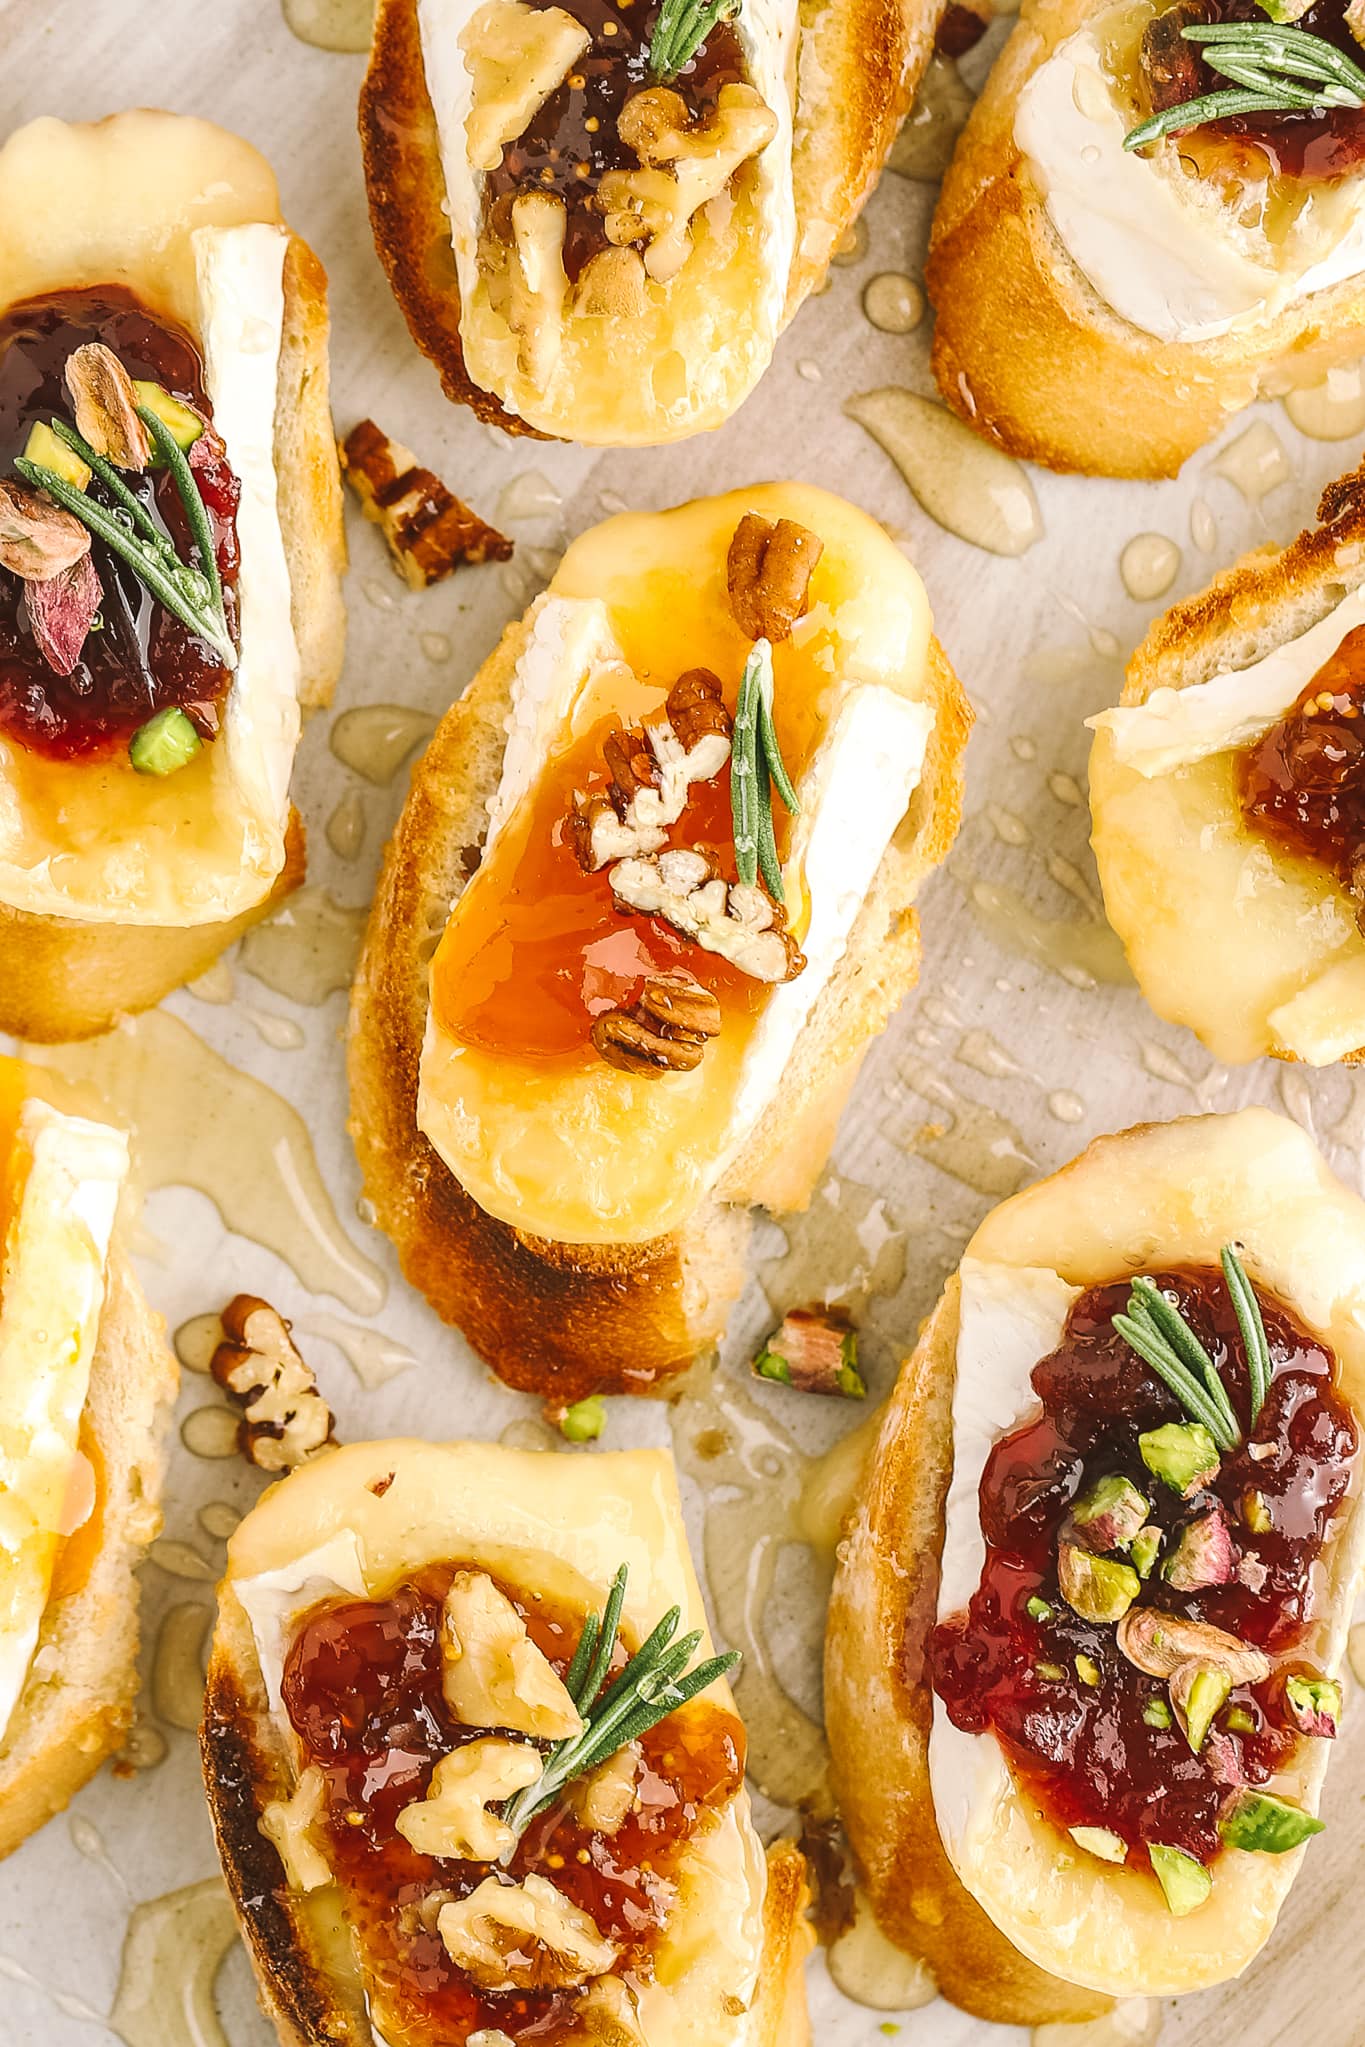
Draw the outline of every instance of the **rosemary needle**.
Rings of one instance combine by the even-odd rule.
[[[670,83],[694,57],[719,21],[733,19],[739,12],[739,0],[662,0],[649,45],[649,69],[653,78]]]

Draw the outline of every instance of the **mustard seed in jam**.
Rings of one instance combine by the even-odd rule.
[[[434,1859],[415,1852],[395,1828],[400,1811],[425,1796],[438,1760],[489,1731],[455,1721],[443,1697],[441,1655],[442,1605],[458,1564],[428,1568],[378,1601],[329,1601],[303,1619],[288,1655],[283,1686],[287,1712],[304,1751],[300,1767],[320,1766],[327,1783],[327,1850],[362,1957],[374,2019],[392,2047],[461,2047],[472,2033],[499,2028],[516,2040],[548,2047],[582,2037],[573,2017],[581,1992],[556,1990],[490,1992],[477,1987],[452,1962],[435,1927],[440,1905],[466,1896],[490,1875],[488,1864]],[[734,1716],[700,1699],[671,1714],[643,1737],[635,1807],[612,1835],[589,1830],[566,1805],[552,1807],[531,1824],[506,1869],[510,1881],[538,1873],[587,1913],[620,1951],[616,1970],[649,1976],[652,1951],[674,1898],[676,1868],[690,1839],[732,1801],[744,1777],[743,1733]],[[577,1644],[583,1618],[503,1582],[534,1643],[562,1676]],[[613,1671],[626,1660],[618,1644]]]
[[[987,1562],[968,1610],[937,1627],[931,1645],[932,1682],[954,1725],[972,1732],[993,1730],[1021,1783],[1059,1827],[1101,1827],[1122,1836],[1136,1867],[1158,1841],[1208,1863],[1219,1849],[1218,1818],[1236,1787],[1263,1784],[1284,1764],[1298,1739],[1284,1707],[1284,1676],[1301,1669],[1323,1550],[1351,1483],[1358,1436],[1350,1410],[1334,1388],[1334,1358],[1274,1299],[1259,1294],[1273,1368],[1267,1399],[1248,1436],[1249,1381],[1236,1317],[1221,1274],[1188,1270],[1155,1276],[1205,1346],[1228,1390],[1245,1438],[1207,1485],[1183,1499],[1143,1467],[1138,1434],[1186,1418],[1175,1397],[1111,1327],[1128,1302],[1128,1282],[1092,1288],[1074,1302],[1062,1343],[1031,1375],[1042,1412],[1001,1439],[988,1458],[979,1490]],[[1231,1529],[1238,1569],[1230,1581],[1180,1593],[1155,1568],[1142,1586],[1139,1605],[1212,1625],[1269,1654],[1274,1667],[1263,1683],[1235,1687],[1197,1754],[1165,1709],[1166,1687],[1124,1658],[1113,1627],[1082,1619],[1061,1597],[1057,1575],[1058,1536],[1075,1502],[1096,1480],[1121,1472],[1140,1486],[1169,1557],[1176,1534],[1202,1515],[1219,1512]]]
[[[1355,628],[1313,678],[1289,714],[1242,755],[1239,771],[1243,813],[1260,831],[1295,856],[1324,863],[1365,907],[1365,643],[1365,628]]]
[[[569,215],[563,259],[569,280],[574,282],[592,256],[607,246],[603,219],[592,203],[603,174],[614,169],[638,169],[637,159],[618,137],[618,121],[627,98],[652,83],[648,70],[649,46],[659,8],[650,0],[567,0],[566,10],[592,33],[592,41],[565,81],[552,94],[520,138],[507,146],[501,166],[485,178],[485,206],[496,228],[514,196],[537,188],[564,200]],[[724,21],[717,23],[692,60],[671,84],[694,120],[706,116],[725,84],[745,81],[747,74],[735,29]],[[532,0],[537,5],[563,4],[563,0]]]
[[[230,676],[213,649],[152,598],[136,574],[96,540],[91,552],[103,589],[98,630],[91,631],[72,674],[62,677],[43,659],[29,625],[20,579],[0,569],[0,733],[37,753],[58,759],[120,753],[136,730],[158,711],[174,705],[185,710],[205,738],[215,732]],[[155,381],[206,417],[211,417],[199,354],[186,333],[150,312],[124,287],[109,285],[19,304],[0,317],[0,473],[9,474],[33,424],[72,414],[62,375],[69,356],[85,342],[103,341],[135,379]],[[194,472],[212,522],[229,628],[235,635],[238,556],[235,520],[240,486],[216,445],[207,435],[194,456]],[[166,470],[123,479],[144,497],[185,561],[192,559],[190,534],[180,499]],[[102,486],[95,480],[91,497],[102,499]]]

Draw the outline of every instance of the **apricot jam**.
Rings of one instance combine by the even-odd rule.
[[[1365,716],[1365,626],[1351,631],[1301,694],[1291,712],[1242,755],[1239,768],[1241,799],[1245,816],[1259,831],[1294,855],[1325,864],[1365,906]]]
[[[638,158],[618,138],[618,121],[626,99],[652,83],[648,69],[649,47],[659,9],[640,0],[566,0],[565,10],[591,32],[591,44],[519,138],[507,146],[501,165],[485,179],[485,208],[495,228],[510,240],[510,224],[504,218],[514,196],[537,188],[563,200],[568,215],[563,263],[572,282],[592,256],[607,246],[604,219],[593,203],[603,174],[613,169],[639,170]],[[694,120],[705,117],[725,84],[744,81],[746,74],[739,40],[729,23],[719,22],[672,85]],[[560,0],[532,0],[538,6],[560,4]]]
[[[1280,1304],[1259,1292],[1273,1366],[1270,1390],[1254,1429],[1207,1488],[1184,1501],[1144,1469],[1138,1433],[1185,1417],[1174,1397],[1110,1326],[1130,1297],[1127,1281],[1091,1289],[1075,1300],[1060,1347],[1031,1374],[1042,1412],[1001,1439],[986,1462],[979,1493],[987,1562],[968,1610],[937,1627],[930,1646],[932,1683],[955,1726],[974,1733],[992,1729],[1021,1784],[1057,1825],[1108,1828],[1130,1845],[1129,1864],[1142,1865],[1149,1841],[1175,1846],[1206,1864],[1219,1850],[1218,1817],[1232,1787],[1263,1783],[1282,1767],[1298,1739],[1280,1707],[1285,1669],[1293,1669],[1317,1610],[1319,1563],[1351,1481],[1357,1450],[1357,1427],[1334,1385],[1334,1359]],[[1124,1659],[1112,1628],[1082,1620],[1061,1598],[1056,1571],[1057,1535],[1074,1499],[1095,1480],[1117,1471],[1129,1476],[1150,1503],[1150,1517],[1169,1533],[1221,1502],[1240,1558],[1240,1576],[1196,1593],[1176,1593],[1155,1569],[1143,1586],[1139,1604],[1216,1626],[1268,1652],[1277,1666],[1262,1684],[1236,1687],[1199,1754],[1193,1753],[1178,1725],[1150,1726],[1142,1714],[1167,1688]],[[1246,1430],[1249,1379],[1235,1316],[1220,1274],[1199,1269],[1158,1275],[1211,1355]],[[1249,1491],[1261,1495],[1271,1525],[1261,1533],[1248,1528],[1242,1505]],[[1035,1621],[1026,1611],[1030,1598],[1046,1601],[1051,1617]]]
[[[635,683],[629,704],[596,717],[553,758],[510,820],[457,906],[432,963],[432,1002],[438,1025],[454,1042],[507,1056],[569,1063],[595,1057],[588,1035],[595,1016],[635,1004],[647,977],[683,969],[717,996],[726,1019],[754,1019],[771,989],[697,945],[660,919],[621,912],[611,891],[609,866],[585,873],[573,845],[568,823],[576,798],[609,788],[603,746],[612,730],[662,715],[666,688]],[[693,784],[688,805],[669,835],[672,845],[707,851],[727,881],[736,880],[728,766],[709,783]],[[799,780],[812,739],[785,720],[780,685],[775,706],[779,740],[789,771]],[[780,858],[789,843],[790,821],[775,799],[774,822]],[[735,684],[724,692],[733,715]],[[622,696],[619,674],[614,674],[612,693]]]
[[[29,628],[20,579],[0,569],[0,733],[51,759],[97,756],[118,752],[149,717],[170,705],[185,709],[205,737],[212,737],[231,677],[213,650],[152,598],[136,574],[95,540],[91,551],[104,593],[97,622],[71,675],[59,677],[42,657]],[[151,313],[124,287],[108,285],[21,303],[0,316],[0,474],[10,473],[34,423],[73,416],[62,375],[69,356],[85,342],[101,341],[115,353],[133,378],[159,382],[179,399],[211,418],[199,353],[185,331]],[[235,525],[240,486],[225,460],[207,439],[195,457],[195,474],[211,518],[230,629],[235,632],[239,560]],[[154,511],[184,561],[192,559],[189,529],[177,492],[166,471],[124,478]],[[94,499],[106,501],[98,480],[89,486]]]
[[[392,2047],[457,2047],[483,2029],[501,2029],[517,2041],[548,2047],[582,2038],[574,2016],[581,1990],[485,1992],[454,1966],[435,1928],[438,1905],[467,1895],[490,1875],[490,1865],[420,1856],[395,1829],[403,1807],[424,1797],[438,1760],[489,1731],[453,1720],[442,1694],[440,1642],[443,1600],[458,1563],[426,1569],[378,1601],[329,1601],[304,1618],[287,1657],[283,1686],[286,1709],[304,1750],[300,1768],[316,1763],[326,1777],[328,1854],[362,1960],[374,2020]],[[635,1809],[612,1836],[591,1831],[565,1807],[552,1808],[531,1825],[507,1868],[513,1881],[538,1872],[587,1913],[620,1950],[615,1971],[648,1978],[655,1945],[675,1897],[675,1872],[690,1840],[730,1804],[744,1779],[744,1736],[738,1719],[705,1701],[695,1701],[644,1735]],[[503,1583],[536,1645],[562,1675],[577,1643],[583,1617]]]

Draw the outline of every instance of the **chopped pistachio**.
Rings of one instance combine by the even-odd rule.
[[[1273,1525],[1270,1510],[1263,1494],[1255,1489],[1248,1489],[1242,1496],[1240,1504],[1241,1517],[1249,1530],[1257,1535],[1268,1532]]]
[[[587,1397],[564,1410],[559,1422],[560,1431],[568,1441],[577,1443],[594,1440],[602,1435],[606,1419],[605,1401],[599,1394]]]
[[[1220,1470],[1220,1460],[1214,1438],[1202,1423],[1169,1423],[1140,1435],[1139,1446],[1143,1461],[1156,1477],[1181,1496],[1186,1497],[1210,1483]]]
[[[1159,1729],[1169,1729],[1173,1724],[1174,1717],[1168,1701],[1158,1695],[1151,1698],[1143,1705],[1142,1718],[1148,1726]]]
[[[1291,1676],[1285,1682],[1286,1705],[1296,1727],[1304,1734],[1329,1739],[1335,1738],[1340,1722],[1343,1704],[1342,1688],[1336,1681],[1323,1678]]]
[[[1082,1683],[1091,1688],[1099,1687],[1101,1679],[1100,1670],[1093,1658],[1084,1653],[1078,1653],[1074,1659],[1074,1666],[1078,1677]]]
[[[1097,1827],[1074,1826],[1068,1829],[1070,1836],[1079,1846],[1100,1859],[1111,1863],[1122,1864],[1127,1859],[1127,1844],[1119,1835],[1108,1829]]]
[[[181,708],[170,706],[157,713],[135,732],[129,744],[129,759],[134,770],[142,774],[164,777],[182,770],[201,750],[203,742],[192,722]]]
[[[1227,1844],[1252,1852],[1279,1854],[1296,1848],[1313,1835],[1322,1831],[1325,1824],[1300,1807],[1265,1792],[1244,1789],[1220,1821],[1220,1833]]]
[[[1198,1517],[1183,1529],[1176,1545],[1162,1567],[1162,1576],[1177,1591],[1190,1592],[1228,1583],[1235,1576],[1236,1564],[1230,1531],[1220,1508]]]
[[[1162,1539],[1162,1531],[1156,1523],[1147,1523],[1133,1539],[1129,1553],[1130,1561],[1141,1579],[1146,1580],[1150,1575],[1160,1550]]]
[[[1039,1677],[1050,1682],[1058,1682],[1063,1680],[1066,1675],[1064,1667],[1050,1662],[1039,1662],[1035,1667],[1036,1672]]]
[[[1030,1597],[1026,1603],[1026,1611],[1029,1617],[1040,1623],[1051,1620],[1053,1611],[1051,1605],[1040,1597],[1035,1595]]]
[[[88,488],[92,473],[88,465],[46,423],[39,421],[32,424],[23,452],[25,459],[45,467],[81,492]]]
[[[1232,1687],[1231,1679],[1225,1670],[1190,1662],[1179,1666],[1170,1679],[1171,1700],[1179,1723],[1193,1752],[1200,1753],[1215,1716],[1225,1704]]]
[[[1084,1619],[1103,1624],[1119,1621],[1140,1594],[1141,1583],[1136,1572],[1129,1566],[1110,1558],[1098,1557],[1072,1543],[1063,1541],[1058,1551],[1058,1572],[1060,1589],[1069,1606]]]
[[[160,384],[150,381],[135,380],[133,386],[138,406],[152,412],[169,431],[182,450],[188,451],[205,431],[205,420],[195,411],[177,399]],[[156,461],[150,466],[161,466]]]
[[[1090,1548],[1101,1552],[1128,1547],[1147,1519],[1149,1504],[1127,1478],[1119,1473],[1101,1478],[1076,1502],[1071,1518],[1074,1526]]]
[[[1207,1901],[1212,1889],[1212,1878],[1210,1872],[1182,1849],[1150,1842],[1148,1850],[1153,1870],[1162,1888],[1169,1911],[1176,1917],[1185,1917]]]
[[[1256,1732],[1257,1724],[1253,1715],[1243,1707],[1235,1706],[1229,1708],[1224,1717],[1224,1726],[1229,1733],[1251,1734]]]

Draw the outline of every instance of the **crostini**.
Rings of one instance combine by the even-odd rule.
[[[877,178],[929,54],[943,0],[821,0],[802,8],[788,0],[575,0],[539,7],[518,0],[380,0],[359,117],[371,216],[379,253],[416,343],[437,366],[447,395],[508,430],[596,444],[663,444],[723,423],[763,375],[782,327],[825,275],[831,257]]]
[[[406,1274],[508,1382],[563,1404],[597,1391],[644,1391],[718,1335],[741,1282],[751,1203],[787,1210],[807,1203],[864,1053],[916,976],[919,946],[913,896],[956,832],[969,708],[933,634],[926,594],[914,569],[873,520],[822,490],[782,483],[603,523],[573,543],[547,591],[504,639],[436,731],[388,850],[353,991],[350,1034],[353,1133],[376,1220],[397,1244]]]
[[[1083,2018],[1110,1997],[1175,1995],[1238,1975],[1267,1941],[1311,1835],[1342,1698],[1338,1676],[1365,1544],[1358,1449],[1365,1406],[1365,1205],[1333,1177],[1301,1128],[1263,1109],[1140,1127],[1096,1142],[1066,1169],[999,1206],[980,1226],[900,1376],[846,1530],[830,1616],[825,1675],[830,1738],[843,1814],[882,1930],[931,1964],[946,1995],[978,2015],[1015,2024]]]
[[[1365,476],[1358,473],[1329,488],[1318,511],[1323,523],[1280,552],[1256,551],[1156,621],[1130,661],[1120,705],[1089,720],[1096,732],[1089,772],[1093,843],[1107,912],[1147,1000],[1164,1018],[1190,1026],[1218,1059],[1243,1062],[1265,1054],[1322,1065],[1365,1058],[1365,750],[1359,728],[1365,697]]]
[[[327,701],[343,653],[341,487],[328,407],[326,278],[312,253],[282,222],[273,174],[254,148],[204,121],[139,110],[86,126],[38,119],[0,148],[0,939],[0,1029],[44,1042],[93,1034],[201,972],[242,930],[303,878],[303,833],[288,794],[301,706]]]
[[[1353,10],[1339,0],[1259,7],[1211,0],[1040,0],[1013,31],[961,136],[936,210],[926,282],[937,313],[933,368],[949,406],[1012,454],[1063,470],[1136,478],[1171,475],[1241,407],[1356,358],[1365,298],[1365,50]]]
[[[202,1735],[205,1781],[225,1874],[267,2009],[285,2047],[431,2047],[451,2041],[668,2047],[686,2037],[714,2047],[803,2047],[808,2041],[802,1964],[809,1945],[802,1856],[788,1843],[765,1861],[744,1792],[744,1732],[708,1638],[670,1458],[657,1451],[563,1458],[487,1445],[396,1442],[350,1446],[321,1455],[268,1493],[232,1537],[213,1646]]]
[[[0,1639],[0,1856],[7,1855],[66,1803],[127,1737],[137,1685],[137,1563],[160,1526],[161,1439],[176,1385],[176,1368],[158,1319],[148,1309],[121,1244],[118,1217],[129,1158],[123,1132],[60,1110],[45,1097],[46,1076],[9,1058],[0,1062]]]

